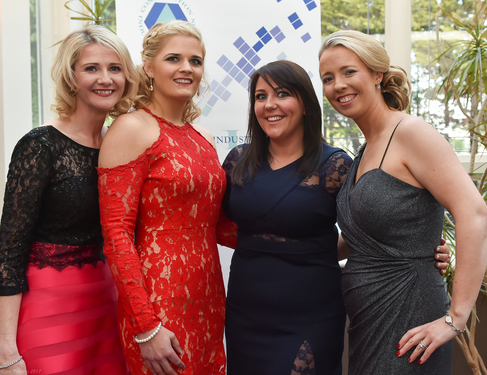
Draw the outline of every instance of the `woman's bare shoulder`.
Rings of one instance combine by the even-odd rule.
[[[211,145],[216,149],[216,144],[213,136],[211,132],[207,129],[201,126],[196,124],[192,124],[193,128],[199,132],[202,136],[206,138]]]
[[[147,150],[158,138],[160,134],[160,129],[158,125],[157,120],[142,110],[138,110],[120,116],[115,120],[106,133],[100,150],[99,167],[111,167],[125,164],[135,159]]]

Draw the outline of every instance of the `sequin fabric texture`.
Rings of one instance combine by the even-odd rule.
[[[413,374],[420,375],[451,374],[452,356],[452,341],[438,348],[424,364],[408,363],[409,353],[402,357],[396,357],[397,346],[402,336],[410,329],[442,317],[448,309],[448,302],[442,277],[435,265],[435,249],[440,243],[444,209],[428,191],[411,185],[383,171],[381,167],[365,172],[355,184],[356,172],[363,153],[363,148],[350,169],[348,177],[337,198],[338,220],[344,238],[351,250],[347,263],[342,275],[342,288],[347,312],[350,319],[349,336],[349,375],[368,375]]]
[[[225,191],[225,175],[219,163],[216,152],[206,139],[189,124],[179,127],[155,116],[161,128],[160,135],[156,142],[134,161],[118,167],[98,169],[102,226],[106,244],[105,251],[119,291],[119,326],[125,353],[132,374],[150,374],[141,358],[139,345],[134,342],[134,335],[151,330],[160,322],[168,329],[176,334],[184,353],[181,358],[186,366],[183,374],[225,374],[225,357],[223,343],[225,304],[225,294],[216,241],[216,227],[220,213],[221,201]]]

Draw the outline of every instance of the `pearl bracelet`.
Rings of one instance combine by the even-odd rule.
[[[149,341],[158,333],[162,326],[162,322],[160,322],[153,333],[147,337],[143,339],[138,339],[135,335],[134,337],[134,341],[139,344],[142,343],[148,342]]]
[[[20,356],[21,357],[16,360],[4,366],[0,366],[0,369],[4,369],[9,367],[17,363],[21,360],[22,360],[22,358],[24,357]]]

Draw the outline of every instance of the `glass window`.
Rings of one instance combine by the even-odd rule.
[[[322,30],[322,36],[325,37],[330,34],[341,29],[348,29],[357,30],[372,35],[383,43],[384,41],[385,19],[385,4],[384,0],[373,1],[359,0],[340,1],[328,0],[321,0]],[[357,125],[352,120],[341,115],[336,111],[332,107],[324,97],[323,104],[323,112],[325,139],[330,144],[336,147],[340,147],[353,153],[363,141],[363,137]]]

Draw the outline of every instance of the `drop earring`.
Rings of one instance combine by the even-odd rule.
[[[381,88],[381,84],[379,83],[378,82],[377,86],[376,86],[379,91]]]
[[[150,90],[152,92],[154,88],[153,87],[153,77],[149,77],[150,81],[149,91]]]

